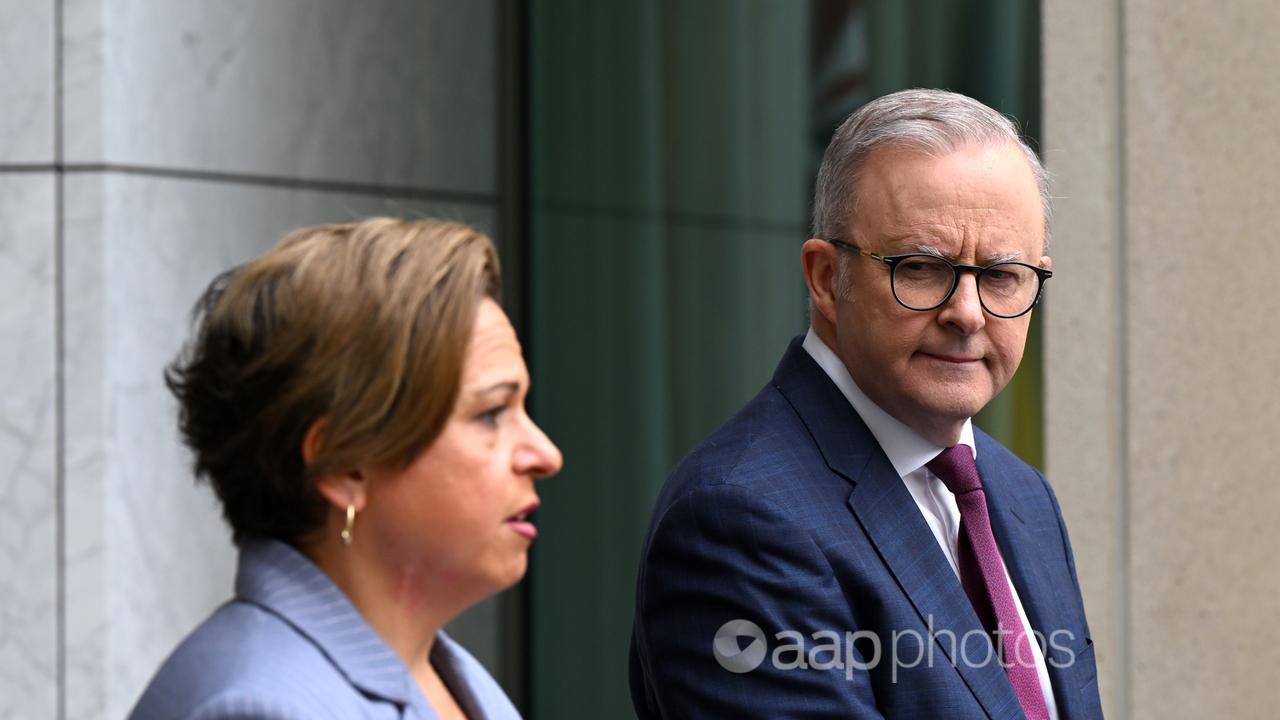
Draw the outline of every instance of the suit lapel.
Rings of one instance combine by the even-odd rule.
[[[927,629],[952,631],[956,640],[934,636],[936,647],[956,669],[990,717],[1005,717],[1020,711],[1020,706],[1003,669],[995,662],[975,667],[957,657],[957,646],[967,633],[985,632],[944,554],[906,487],[864,423],[834,384],[801,346],[799,339],[793,342],[774,376],[774,384],[805,422],[829,468],[853,484],[847,504]]]
[[[1027,471],[991,460],[997,448],[984,438],[978,442],[988,450],[978,452],[978,463],[986,491],[993,529],[1001,554],[1032,628],[1045,636],[1045,661],[1058,704],[1059,718],[1073,718],[1077,702],[1077,681],[1071,671],[1072,661],[1069,650],[1054,642],[1051,634],[1061,627],[1062,619],[1071,617],[1063,603],[1063,594],[1055,591],[1056,583],[1049,573],[1057,564],[1049,549],[1054,547],[1034,537],[1024,518],[1036,517],[1028,494],[1039,490],[1040,482],[1035,476],[1022,477]]]

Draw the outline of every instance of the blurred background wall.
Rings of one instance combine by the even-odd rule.
[[[562,474],[544,485],[541,520],[547,531],[535,546],[531,591],[530,707],[537,718],[619,718],[631,716],[627,664],[636,564],[654,500],[668,468],[750,399],[768,381],[789,340],[809,326],[798,251],[808,232],[813,177],[835,125],[869,98],[908,86],[951,87],[1016,116],[1033,137],[1038,133],[1039,26],[1035,3],[982,0],[962,2],[737,1],[547,0],[529,3],[529,279],[535,414],[568,458]],[[1035,464],[1041,459],[1039,324],[1022,372],[979,422]]]
[[[835,123],[868,99],[907,86],[936,86],[964,92],[1014,116],[1043,153],[1056,182],[1055,270],[1017,379],[977,421],[1051,476],[1073,533],[1109,718],[1266,717],[1280,700],[1275,613],[1280,567],[1272,558],[1280,397],[1271,368],[1280,365],[1272,233],[1280,143],[1271,129],[1280,101],[1273,65],[1280,10],[1267,1],[1033,0],[280,0],[0,0],[0,573],[0,718],[121,718],[174,643],[229,595],[234,556],[211,493],[193,483],[160,372],[187,336],[189,307],[213,274],[257,254],[294,226],[380,214],[445,216],[475,223],[496,237],[505,266],[506,297],[534,372],[533,413],[566,452],[565,472],[542,486],[541,535],[526,583],[462,616],[451,629],[495,674],[530,718],[631,718],[625,673],[635,566],[650,507],[667,469],[767,381],[788,339],[807,325],[797,249],[806,236],[812,178]]]

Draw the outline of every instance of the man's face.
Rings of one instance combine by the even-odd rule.
[[[986,314],[980,306],[974,273],[963,273],[953,296],[943,306],[923,313],[902,307],[893,296],[888,265],[844,252],[840,261],[848,264],[849,292],[835,303],[836,350],[859,387],[884,410],[936,442],[953,435],[962,421],[977,413],[1006,385],[1020,364],[1031,314],[1007,320]],[[873,150],[859,182],[859,198],[850,242],[882,256],[934,250],[956,264],[984,266],[1009,259],[1049,268],[1049,257],[1043,257],[1044,217],[1036,181],[1022,152],[1012,144],[968,146],[936,158],[916,151],[890,147]]]

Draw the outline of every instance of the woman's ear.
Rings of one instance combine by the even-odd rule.
[[[363,473],[357,469],[343,472],[321,474],[315,478],[317,490],[326,501],[339,510],[344,511],[348,505],[352,505],[358,513],[363,509],[366,501],[366,485]],[[324,416],[316,420],[308,429],[304,437],[301,448],[304,464],[309,468],[323,447],[324,435],[328,425],[328,417]]]
[[[318,476],[315,481],[317,490],[322,497],[334,507],[344,511],[348,505],[354,506],[355,512],[363,511],[366,500],[366,485],[362,473],[356,469],[347,473],[335,474],[326,474]]]
[[[305,466],[310,467],[323,448],[324,436],[330,419],[326,416],[321,416],[312,423],[305,434],[300,448]]]

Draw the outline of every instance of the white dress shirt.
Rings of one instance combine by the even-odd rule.
[[[954,496],[925,465],[945,449],[935,445],[878,406],[860,390],[839,358],[810,328],[803,342],[803,347],[832,380],[865,423],[902,479],[955,573],[960,576],[957,556],[960,513]],[[1037,673],[1051,720],[1057,720],[1058,714],[1042,650],[1037,642],[1031,642]],[[1005,568],[1005,575],[1024,630],[1029,637],[1035,637],[1015,587]],[[976,457],[976,449],[971,420],[965,420],[958,443],[967,445]]]

